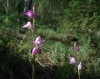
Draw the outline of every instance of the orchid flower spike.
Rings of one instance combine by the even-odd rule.
[[[34,27],[31,22],[27,22],[27,24],[26,24],[21,28],[26,28],[31,29],[29,28],[34,28]]]
[[[30,18],[34,18],[35,16],[35,14],[30,10],[29,10],[24,14]]]
[[[32,54],[35,55],[39,52],[39,47],[37,45],[34,49],[33,47]]]
[[[69,57],[70,63],[71,64],[75,64],[76,63],[76,59],[74,57]]]
[[[43,44],[45,40],[41,40],[41,37],[39,35],[34,42],[33,40],[33,44],[36,45],[38,45]]]
[[[82,66],[82,62],[80,62],[78,66],[78,70],[81,70]]]

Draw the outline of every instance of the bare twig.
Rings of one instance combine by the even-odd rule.
[[[38,59],[34,59],[43,67],[45,67],[45,65],[43,65]]]

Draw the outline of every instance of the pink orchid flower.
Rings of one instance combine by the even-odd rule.
[[[75,64],[76,62],[75,58],[73,57],[69,57],[70,63],[71,64]]]
[[[82,62],[80,62],[78,66],[78,70],[81,70],[82,66]]]
[[[44,40],[41,40],[41,37],[39,35],[34,42],[33,40],[33,44],[35,45],[39,45],[44,43]]]
[[[33,48],[32,53],[34,55],[36,55],[39,51],[39,46],[35,46],[37,47]]]
[[[75,47],[76,52],[77,51],[81,50],[80,49],[78,45]]]
[[[35,14],[30,10],[29,10],[24,14],[30,18],[34,18],[35,16]]]
[[[29,28],[34,28],[34,27],[31,22],[27,22],[27,24],[26,24],[21,28],[26,28],[31,29]]]

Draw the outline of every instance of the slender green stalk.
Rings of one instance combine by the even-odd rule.
[[[80,79],[80,70],[78,70],[78,75],[79,79]]]
[[[31,41],[34,41],[34,27],[33,29],[31,25],[31,27],[32,36],[33,40]]]
[[[35,67],[34,69],[34,64],[32,64],[32,79],[34,79],[34,71]]]
[[[32,62],[32,79],[34,79],[34,76],[35,72],[34,74],[35,70],[34,65],[35,59],[35,55],[33,55]]]
[[[35,70],[34,65],[35,59],[35,55],[33,55],[32,68],[32,79],[34,79]],[[34,42],[34,17],[33,20],[33,27],[31,27],[32,34],[33,40]],[[33,11],[34,13],[34,10]]]
[[[33,57],[32,61],[33,59],[32,64],[32,79],[34,79],[34,74],[35,70],[34,65],[35,59],[35,55],[33,55]],[[33,32],[34,27],[32,30],[33,41],[34,41],[34,37],[33,34],[34,30]]]

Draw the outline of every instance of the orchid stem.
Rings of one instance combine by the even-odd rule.
[[[34,66],[35,60],[35,55],[33,55],[32,68],[32,79],[34,79],[35,70]],[[33,19],[33,27],[31,27],[33,40],[34,42],[34,17]],[[34,13],[34,10],[33,11]]]
[[[34,65],[35,59],[35,55],[33,55],[32,62],[32,79],[34,79],[35,70]]]
[[[32,64],[32,79],[34,79],[34,71],[35,67],[34,69],[34,64]]]
[[[33,40],[31,41],[34,41],[34,28],[31,27],[31,29]]]
[[[78,75],[79,79],[80,79],[80,71],[78,69]]]

